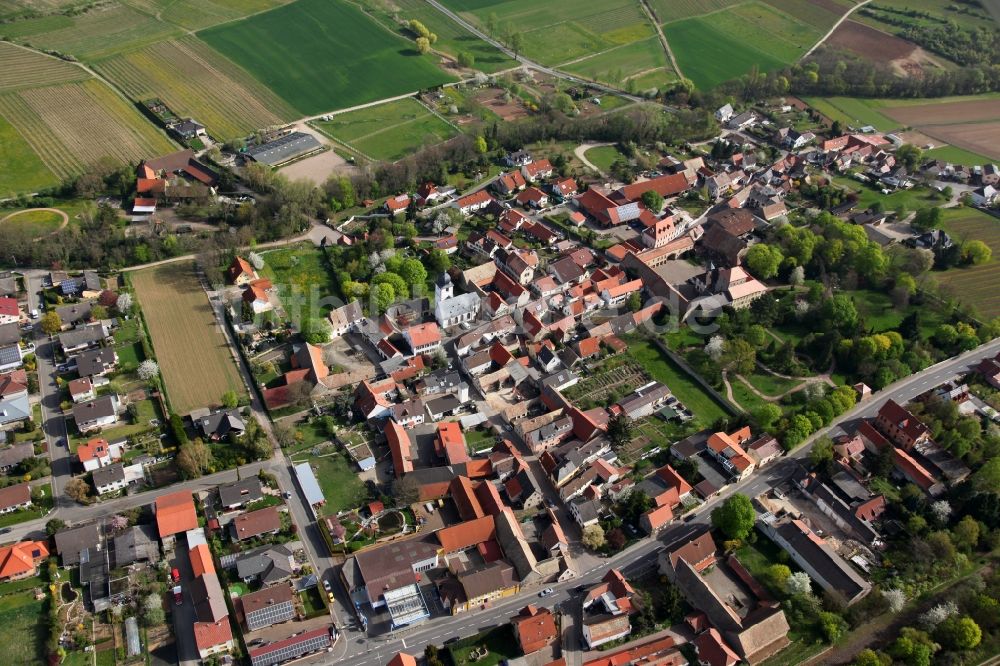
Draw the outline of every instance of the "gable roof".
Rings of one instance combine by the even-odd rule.
[[[207,573],[215,574],[215,569],[213,560],[207,544],[202,543],[197,545],[189,551],[189,556],[194,576],[197,577]]]
[[[438,530],[435,534],[444,552],[449,553],[467,549],[496,537],[495,525],[493,516],[487,515],[471,521],[467,521]]]
[[[276,506],[271,506],[239,515],[233,521],[235,532],[238,540],[244,540],[281,529],[280,515]]]
[[[199,525],[192,494],[187,491],[178,491],[157,498],[155,502],[155,510],[158,532],[161,538],[194,529]]]
[[[0,579],[21,575],[35,570],[36,560],[47,557],[49,553],[46,543],[42,541],[25,541],[6,546],[0,547]]]

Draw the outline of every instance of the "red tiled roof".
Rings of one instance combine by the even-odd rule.
[[[385,202],[385,207],[391,212],[397,212],[406,209],[410,203],[410,199],[409,195],[404,194],[393,197],[387,198]]]
[[[110,455],[109,443],[104,438],[94,438],[85,443],[78,446],[77,451],[78,460],[82,463],[98,458],[102,458]]]
[[[155,509],[158,532],[161,538],[194,529],[199,526],[192,494],[187,491],[179,491],[156,498]]]
[[[4,509],[26,503],[31,500],[29,483],[25,482],[0,489],[0,509]]]
[[[432,322],[412,326],[407,329],[407,333],[412,344],[417,347],[441,341],[441,336],[437,324]]]
[[[194,576],[197,577],[208,573],[215,574],[215,569],[211,554],[206,544],[199,544],[189,551],[189,556]]]
[[[451,481],[449,490],[451,497],[457,508],[460,516],[464,520],[474,520],[483,517],[485,514],[476,495],[472,484],[469,478],[465,476],[457,476]]]
[[[449,421],[447,422],[442,422],[438,424],[438,439],[441,448],[449,464],[457,464],[467,462],[469,458],[467,449],[465,439],[460,426],[457,422]]]
[[[683,173],[665,175],[642,182],[625,186],[616,191],[616,195],[625,200],[632,201],[638,200],[644,193],[651,190],[664,197],[676,195],[689,189],[690,185],[686,177]]]
[[[482,481],[475,489],[475,493],[483,510],[486,515],[495,516],[502,512],[505,507],[497,489],[495,485],[488,481]]]
[[[281,521],[277,507],[271,506],[265,508],[242,514],[236,517],[233,522],[238,540],[244,540],[281,529]]]
[[[19,309],[17,300],[15,298],[7,297],[0,297],[0,315],[3,315],[15,317],[19,317]]]
[[[467,521],[438,530],[436,534],[442,550],[446,553],[456,552],[470,548],[491,539],[495,539],[495,525],[493,516],[488,515],[475,520]]]
[[[535,177],[539,174],[545,171],[550,172],[554,169],[548,159],[543,159],[535,161],[524,166],[523,170],[527,172],[530,177]]]
[[[577,344],[577,350],[580,358],[586,358],[598,354],[600,350],[600,339],[595,337],[590,337],[580,340]]]
[[[648,529],[652,530],[656,530],[669,523],[674,517],[673,511],[669,503],[647,511],[643,516],[648,522]]]
[[[20,575],[34,571],[38,560],[48,557],[49,553],[46,543],[42,541],[26,541],[6,546],[0,547],[0,580]]]
[[[70,394],[72,396],[89,393],[93,388],[92,380],[88,377],[75,379],[70,381],[67,386]],[[0,380],[0,395],[3,395],[3,384]]]
[[[417,666],[417,660],[412,656],[406,653],[400,652],[395,655],[387,664],[386,666]]]
[[[391,419],[385,423],[385,432],[391,453],[396,477],[399,478],[404,474],[413,470],[410,449],[410,442],[409,437],[404,428]]]
[[[663,480],[668,486],[676,489],[679,495],[683,495],[692,491],[691,485],[682,477],[669,464],[662,467],[656,471],[657,476]]]
[[[461,208],[472,206],[481,205],[493,200],[493,197],[485,190],[481,190],[461,198],[457,201],[457,205]]]
[[[479,479],[487,477],[492,474],[492,462],[487,458],[475,459],[470,460],[465,463],[466,475],[471,479]]]
[[[523,652],[528,655],[554,642],[558,635],[553,615],[548,608],[540,608],[530,605],[522,609],[518,615],[511,619],[511,623]]]
[[[709,666],[732,666],[740,661],[740,657],[727,645],[715,628],[711,627],[696,638],[695,643],[699,659],[703,663]]]
[[[201,650],[206,650],[215,646],[222,645],[233,639],[228,615],[217,622],[194,622],[194,631],[196,642],[196,646]]]

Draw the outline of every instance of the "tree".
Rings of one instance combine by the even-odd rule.
[[[725,348],[725,352],[722,359],[722,364],[728,369],[740,374],[748,374],[754,371],[756,363],[756,349],[746,340],[739,338],[726,341]]]
[[[283,421],[278,421],[274,423],[272,430],[279,445],[283,448],[293,445],[295,442],[295,433],[293,428]]]
[[[428,255],[427,263],[430,268],[436,275],[447,271],[451,265],[451,260],[448,254],[444,251],[440,249],[432,249]]]
[[[940,624],[935,632],[935,636],[944,646],[954,650],[969,650],[979,645],[982,639],[982,632],[980,626],[969,616],[960,617],[954,616],[948,618]]]
[[[228,409],[231,409],[237,407],[239,403],[239,398],[235,391],[229,390],[223,394],[221,399],[222,405]]]
[[[416,480],[411,476],[406,476],[393,482],[392,487],[392,494],[396,501],[397,505],[403,507],[412,505],[419,501],[419,486]]]
[[[462,51],[457,55],[457,60],[460,65],[465,68],[472,68],[475,63],[475,59],[474,55],[466,51]]]
[[[962,261],[969,264],[976,265],[987,263],[992,258],[992,249],[981,240],[975,239],[963,243],[961,247],[961,253]]]
[[[48,536],[54,536],[58,532],[63,529],[66,525],[65,521],[58,518],[54,518],[47,521],[45,529]]]
[[[604,529],[598,524],[593,524],[584,528],[582,535],[582,541],[585,546],[592,550],[596,550],[604,546],[605,542],[605,536]]]
[[[182,445],[179,449],[175,461],[182,474],[188,479],[197,478],[210,469],[213,460],[211,452],[199,437]]]
[[[890,611],[897,613],[903,609],[906,601],[906,596],[904,591],[894,587],[893,589],[883,590],[882,595],[888,604]]]
[[[63,324],[61,318],[57,312],[53,310],[43,315],[40,321],[40,326],[43,332],[51,336],[61,331]]]
[[[1000,492],[1000,457],[994,457],[981,466],[973,475],[972,480],[975,489],[981,492],[992,493]]]
[[[608,532],[606,537],[608,545],[615,551],[621,550],[624,546],[627,540],[626,536],[620,528],[614,528]]]
[[[427,271],[421,262],[417,259],[410,258],[403,261],[399,269],[399,275],[412,287],[423,286],[427,279]]]
[[[624,413],[620,413],[613,416],[608,422],[607,435],[613,447],[620,448],[631,442],[633,426],[629,418]]]
[[[896,149],[895,154],[897,162],[901,162],[908,170],[913,171],[919,165],[922,155],[922,150],[918,147],[911,144],[904,144]]]
[[[425,54],[429,53],[431,44],[429,39],[425,37],[418,37],[415,41],[418,50],[420,54]]]
[[[317,345],[321,345],[330,341],[332,334],[332,327],[328,320],[319,317],[307,320],[304,324],[303,336],[309,344]]]
[[[777,275],[779,267],[784,259],[784,256],[779,248],[765,243],[758,243],[749,248],[745,257],[745,263],[751,273],[761,279],[767,279],[772,278]]]
[[[753,417],[762,430],[769,430],[782,416],[782,409],[773,403],[764,403],[753,412]]]
[[[664,199],[660,194],[653,190],[647,190],[646,192],[642,193],[641,198],[642,203],[652,212],[657,213],[662,209],[664,203]]]
[[[159,367],[157,362],[152,359],[146,359],[140,363],[137,369],[137,374],[142,380],[147,381],[153,379],[159,375]]]
[[[250,252],[247,256],[249,262],[255,270],[260,270],[264,267],[265,263],[264,259],[259,253],[255,252]]]
[[[491,38],[496,36],[497,29],[498,25],[498,18],[495,12],[490,12],[486,20],[485,25],[487,32]]]
[[[721,531],[731,539],[743,539],[750,534],[756,519],[756,513],[749,498],[741,494],[734,494],[725,500],[722,505],[713,510],[711,517],[713,526]]]
[[[849,296],[842,294],[837,294],[824,302],[822,308],[822,315],[828,324],[832,327],[845,331],[849,331],[857,327],[858,321],[858,313],[855,305]]]
[[[826,611],[821,611],[818,617],[820,628],[827,642],[832,643],[840,639],[848,629],[847,622],[838,614]]]
[[[642,300],[641,295],[639,291],[634,291],[629,297],[627,301],[627,308],[632,312],[637,312],[642,309]]]
[[[142,616],[144,626],[149,627],[159,626],[165,623],[165,612],[163,608],[163,600],[159,594],[154,593],[149,595],[144,599]]]
[[[805,269],[801,266],[795,266],[789,274],[789,284],[795,286],[803,284],[805,279]]]
[[[808,595],[812,593],[811,580],[808,574],[802,571],[793,573],[787,580],[785,589],[787,593],[792,596],[804,595]]]
[[[881,657],[878,653],[871,649],[864,649],[855,658],[852,666],[891,666],[891,659]]]
[[[829,437],[821,437],[815,441],[812,448],[809,453],[810,464],[814,468],[826,469],[833,461],[834,457],[833,442]]]
[[[132,295],[129,293],[121,293],[118,297],[115,307],[121,314],[127,314],[131,309],[133,302]]]
[[[773,589],[780,590],[785,590],[788,578],[792,575],[788,566],[783,564],[772,564],[766,569],[764,579]]]
[[[75,501],[84,504],[89,503],[89,497],[90,485],[82,478],[76,477],[67,482],[65,489],[66,495]]]
[[[974,550],[978,545],[980,537],[981,531],[979,522],[971,516],[966,515],[957,523],[953,529],[954,540],[959,548],[964,551]]]
[[[921,231],[937,228],[941,225],[943,218],[943,214],[941,209],[937,207],[923,207],[917,211],[911,223],[913,227]]]
[[[523,48],[523,38],[520,32],[512,32],[508,37],[508,46],[513,52],[516,60],[519,57],[521,49]]]
[[[378,312],[385,312],[392,304],[395,300],[396,296],[395,289],[389,284],[383,283],[381,284],[373,285],[370,292],[375,306]]]
[[[726,346],[724,338],[717,335],[712,337],[706,345],[705,352],[713,361],[718,362],[721,360]]]
[[[96,321],[104,320],[108,318],[108,312],[106,307],[99,304],[94,304],[91,309],[91,318]]]

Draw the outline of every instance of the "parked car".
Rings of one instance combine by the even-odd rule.
[[[541,591],[538,594],[539,597],[545,597],[550,595],[554,593],[554,589],[552,588],[546,588]]]
[[[0,534],[7,534],[13,531],[11,527],[6,527],[1,529],[0,530]]]
[[[180,581],[180,573],[179,571],[176,567],[171,569],[171,577],[174,583],[176,583]]]
[[[329,580],[324,579],[322,582],[323,587],[325,591],[329,593],[332,592],[332,587],[329,581]]]
[[[173,592],[175,605],[183,605],[183,600],[182,589],[180,585],[173,587]]]

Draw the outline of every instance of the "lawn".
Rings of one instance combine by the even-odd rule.
[[[412,97],[335,116],[330,121],[317,121],[313,124],[326,134],[342,142],[375,160],[394,161],[414,152],[424,145],[433,145],[457,135],[458,130]]]
[[[627,336],[626,341],[629,348],[627,353],[640,363],[651,376],[669,387],[673,394],[691,411],[702,426],[707,427],[720,417],[725,416],[726,412],[702,387],[656,347],[653,343],[635,336]]]
[[[849,178],[841,176],[833,176],[833,183],[851,191],[856,192],[858,196],[857,209],[862,211],[877,202],[882,203],[886,211],[894,211],[902,207],[911,212],[923,207],[940,205],[940,201],[932,197],[934,193],[930,188],[917,187],[893,192],[887,195],[882,193],[879,189]]]
[[[443,84],[454,79],[435,66],[433,56],[421,56],[413,43],[384,29],[354,5],[342,0],[298,0],[290,4],[243,20],[202,31],[198,35],[215,49],[245,69],[300,112],[312,114],[343,108]]]
[[[776,397],[798,386],[802,383],[797,380],[789,380],[761,371],[745,376],[748,381],[759,391],[764,394],[771,397]]]
[[[326,432],[325,426],[318,420],[306,422],[299,422],[293,426],[296,440],[296,444],[286,450],[286,454],[290,455],[309,450],[319,443],[332,440]]]
[[[734,376],[730,376],[729,379],[732,389],[734,399],[745,412],[750,413],[754,413],[768,403],[753,392],[748,387],[744,382]],[[782,406],[777,403],[773,403],[780,407]]]
[[[454,666],[465,666],[473,664],[477,666],[492,666],[512,659],[520,653],[510,625],[506,624],[494,629],[456,642],[447,648]],[[472,657],[472,652],[483,645],[488,650],[488,654],[485,658],[476,659]]]
[[[293,464],[308,461],[311,465],[325,497],[326,503],[319,511],[324,515],[333,515],[342,510],[357,508],[367,497],[365,486],[359,478],[351,465],[342,454],[334,454],[293,460]]]
[[[983,317],[990,318],[1000,315],[1000,289],[996,288],[1000,280],[1000,219],[978,210],[969,208],[945,210],[943,227],[957,243],[978,238],[989,245],[993,253],[990,262],[977,266],[956,268],[934,273],[940,284],[948,291],[964,302],[977,308]]]
[[[315,617],[327,613],[326,607],[318,587],[314,587],[305,590],[299,593],[299,598],[301,599],[304,613],[307,618]]]
[[[617,146],[600,146],[591,148],[584,152],[584,156],[604,173],[609,173],[612,164],[619,159],[626,159],[623,153],[619,150]]]
[[[47,632],[47,624],[42,620],[46,601],[35,601],[33,593],[26,592],[0,597],[0,644],[4,645],[4,663],[23,665],[44,663],[44,649]]]
[[[35,501],[30,508],[16,511],[0,515],[0,527],[6,527],[33,520],[45,517],[52,505],[51,493],[46,492],[46,497],[39,501]],[[0,615],[0,622],[2,622],[2,615]]]
[[[482,450],[490,450],[496,441],[494,433],[489,429],[485,428],[481,430],[474,428],[464,432],[467,446],[472,453],[477,453]]]
[[[994,162],[994,160],[985,156],[953,146],[942,146],[927,150],[923,153],[925,157],[967,166],[981,165]]]
[[[141,306],[158,362],[171,409],[179,414],[186,414],[195,409],[220,404],[221,396],[231,390],[242,396],[247,394],[223,333],[217,325],[212,308],[194,273],[194,264],[181,262],[135,272],[130,275],[137,299]]]
[[[4,117],[0,115],[0,198],[7,198],[23,192],[34,192],[57,184],[58,180],[14,127]]]
[[[330,302],[338,293],[337,282],[332,271],[328,269],[323,251],[309,244],[295,246],[269,251],[263,254],[265,265],[261,272],[263,277],[270,279],[277,290],[283,308],[287,316],[301,329],[302,322],[307,321],[311,318],[325,316],[335,305]]]
[[[46,210],[28,210],[17,214],[12,218],[2,223],[5,228],[17,228],[23,233],[36,238],[48,235],[59,229],[63,218],[57,213]],[[0,212],[0,220],[5,215]]]

